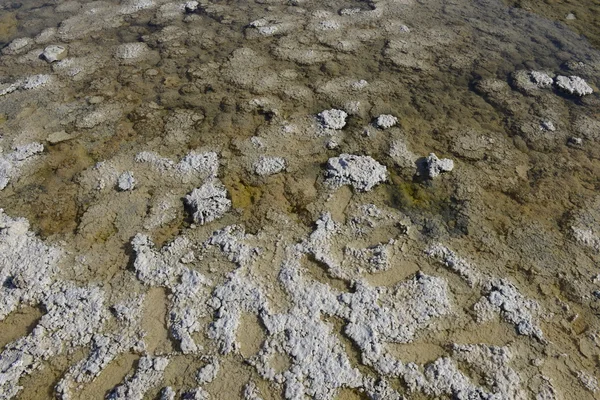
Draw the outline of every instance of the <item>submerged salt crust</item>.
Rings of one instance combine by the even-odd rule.
[[[572,28],[596,13],[599,6],[584,0],[585,5],[531,2],[531,9],[509,7],[495,0],[483,4],[462,0],[451,2],[371,1],[342,4],[310,1],[264,2],[173,1],[169,0],[39,1],[0,4],[0,356],[0,399],[121,399],[336,399],[533,399],[599,398],[597,362],[600,356],[600,240],[597,186],[600,122],[597,118],[600,53]],[[533,14],[550,6],[560,11],[560,23]]]

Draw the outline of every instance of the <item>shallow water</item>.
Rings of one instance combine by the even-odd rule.
[[[2,303],[0,370],[12,373],[18,368],[6,360],[16,352],[34,359],[16,378],[1,378],[0,398],[40,399],[141,398],[156,398],[168,386],[179,396],[200,387],[216,399],[340,398],[447,398],[493,394],[499,398],[600,398],[593,381],[600,378],[600,282],[597,196],[600,148],[598,6],[593,0],[578,3],[475,1],[202,1],[196,6],[166,0],[52,1],[3,2],[0,6],[0,93],[17,81],[39,74],[50,77],[41,87],[19,87],[0,96],[0,156],[10,164],[9,183],[0,193],[0,205],[4,210],[0,244],[11,256],[0,256],[0,268],[5,298],[32,287],[34,279],[15,271],[35,265],[40,242],[63,251],[45,290],[21,298],[13,309]],[[360,183],[332,186],[327,174],[330,159],[346,153],[370,157],[387,168],[387,180],[361,192]],[[78,335],[88,320],[78,325],[49,299],[67,285],[103,292],[93,336]],[[203,225],[184,197],[215,178],[222,183],[232,207]],[[583,77],[595,92],[581,97],[519,81],[518,70]],[[454,169],[429,180],[416,167],[431,153],[454,161]],[[92,360],[103,335],[116,343],[98,371],[80,373],[80,360]],[[474,283],[452,262],[425,254],[436,243],[451,250],[481,279]],[[191,152],[217,154],[218,172],[203,164],[191,170],[179,161]],[[337,108],[348,113],[343,129],[326,129],[318,113]],[[169,365],[142,379],[131,376],[143,369],[143,356],[166,357]],[[285,169],[261,176],[255,166],[264,156],[285,158]],[[44,152],[16,161],[11,155],[14,147],[41,142]],[[64,59],[50,63],[39,56],[51,44],[65,47]],[[34,350],[22,344],[39,334],[61,345]],[[130,170],[136,182],[133,190],[119,190],[118,177]],[[396,116],[397,124],[384,130],[375,123],[382,113]],[[29,220],[31,235],[9,228],[19,216]],[[195,375],[205,365],[219,365],[217,374],[203,381]],[[368,344],[352,329],[364,317]],[[239,226],[219,245],[218,231],[233,225]],[[155,245],[139,248],[134,237],[146,234]],[[522,331],[525,321],[540,329],[544,337]],[[43,319],[54,313],[66,323],[60,328]],[[361,298],[361,286],[378,293],[376,300]],[[327,212],[337,228],[320,232]],[[153,152],[164,158],[140,162],[141,152]],[[186,287],[186,273],[197,273],[204,278]],[[187,351],[179,332],[188,335],[197,350]],[[480,309],[501,296],[507,297],[497,308]],[[238,278],[241,283],[230,293],[225,289]],[[436,369],[446,359],[455,369]],[[456,345],[480,345],[463,352]],[[417,376],[404,366],[413,363]],[[141,272],[147,265],[156,275]]]

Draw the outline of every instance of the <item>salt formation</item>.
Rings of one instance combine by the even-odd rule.
[[[589,206],[581,210],[575,211],[571,227],[571,233],[573,238],[579,243],[596,251],[600,251],[600,233],[597,227],[600,220],[600,214],[598,211],[598,207],[600,204],[600,197],[593,200]]]
[[[202,225],[210,222],[221,217],[226,212],[231,208],[231,200],[227,199],[227,192],[224,186],[218,180],[214,180],[204,184],[199,188],[194,189],[191,193],[186,196],[185,201],[188,206],[193,210],[193,217],[194,221]]]
[[[181,350],[184,354],[195,353],[200,349],[191,336],[200,330],[198,319],[206,315],[204,304],[208,293],[210,282],[206,277],[194,270],[189,269],[182,263],[182,259],[190,253],[190,242],[184,238],[180,237],[159,251],[154,250],[154,245],[147,236],[138,233],[131,243],[136,255],[134,266],[139,279],[146,284],[152,286],[169,288],[173,293],[170,309],[169,327],[175,339],[179,340]]]
[[[344,111],[336,109],[332,109],[330,110],[325,110],[318,114],[318,118],[319,118],[323,126],[330,129],[339,130],[343,128],[346,124],[346,119],[349,115]]]
[[[351,3],[261,0],[254,2],[146,0],[94,1],[57,0],[46,2],[2,2],[0,14],[0,168],[1,203],[7,211],[0,216],[0,398],[55,396],[61,400],[79,400],[97,396],[128,399],[307,398],[365,397],[371,399],[448,398],[481,400],[586,398],[598,394],[595,363],[600,355],[599,207],[596,198],[600,130],[593,87],[598,83],[599,51],[572,29],[596,38],[583,4],[534,1],[529,12],[497,1],[477,2],[372,1]],[[578,15],[577,25],[557,26],[551,16]],[[448,159],[417,156],[429,148],[447,154]],[[452,169],[451,179],[429,182]],[[557,91],[584,97],[575,102]]]
[[[119,190],[124,191],[129,191],[134,189],[136,181],[135,180],[131,171],[127,171],[120,175],[118,179],[118,186]]]
[[[555,82],[558,88],[563,91],[569,94],[578,96],[582,96],[587,95],[593,93],[593,89],[581,78],[577,76],[560,76],[560,75],[555,78]]]
[[[540,71],[536,71],[518,70],[512,74],[514,84],[517,88],[525,93],[529,94],[534,93],[540,89],[547,89],[552,87],[554,81],[546,72]]]
[[[376,124],[379,128],[384,129],[390,128],[391,127],[397,124],[398,120],[396,116],[391,115],[383,114],[379,116],[378,116],[376,120]]]
[[[255,173],[260,176],[267,176],[271,175],[276,174],[283,171],[286,166],[284,158],[280,157],[267,157],[261,156],[258,160],[253,166]]]
[[[18,177],[22,169],[33,156],[42,152],[44,148],[40,143],[31,143],[29,144],[15,147],[12,152],[7,154],[3,153],[0,153],[0,190],[4,189],[9,184],[10,180]]]
[[[0,278],[4,283],[1,289],[0,320],[4,318],[21,304],[43,305],[45,313],[30,334],[6,345],[0,355],[0,398],[12,398],[20,391],[19,380],[22,376],[33,372],[42,366],[41,362],[61,354],[72,347],[88,345],[96,333],[102,326],[106,317],[103,306],[104,298],[102,291],[95,287],[79,287],[70,282],[56,281],[57,265],[61,257],[61,252],[57,249],[46,245],[29,231],[29,224],[24,218],[14,219],[9,217],[0,209]]]
[[[146,392],[150,389],[160,384],[164,371],[169,363],[169,359],[165,357],[155,357],[145,356],[140,359],[138,365],[137,369],[134,375],[127,378],[123,384],[115,388],[107,397],[107,399],[115,400],[119,399],[128,400],[142,400]]]
[[[11,84],[0,84],[0,96],[4,96],[8,94],[12,93],[18,90],[28,90],[37,89],[48,85],[54,81],[54,77],[52,75],[38,74],[39,75],[34,75],[18,80]]]
[[[337,188],[344,185],[350,185],[359,192],[369,191],[378,184],[388,179],[387,168],[379,163],[370,156],[361,156],[349,154],[341,154],[340,156],[331,158],[327,161],[326,182],[333,188]]]
[[[425,166],[426,176],[430,179],[434,179],[442,173],[449,172],[454,169],[454,164],[453,160],[445,158],[440,160],[434,153],[430,153],[428,157],[425,160]]]
[[[488,320],[495,314],[499,314],[505,321],[514,325],[516,330],[520,335],[531,336],[543,341],[544,339],[542,331],[537,321],[541,314],[540,306],[535,300],[529,299],[522,295],[512,283],[506,280],[480,274],[470,263],[459,257],[451,250],[439,244],[431,246],[426,252],[447,267],[463,277],[470,285],[480,287],[483,297],[475,304],[474,309],[480,322]]]

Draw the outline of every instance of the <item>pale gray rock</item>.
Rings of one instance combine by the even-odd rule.
[[[335,188],[345,185],[350,185],[359,192],[370,191],[372,188],[380,183],[385,182],[388,178],[387,168],[379,163],[370,156],[361,156],[349,154],[342,154],[338,157],[330,158],[327,163],[326,180],[330,187]]]
[[[221,217],[231,208],[231,201],[227,197],[227,193],[226,189],[220,181],[214,179],[195,189],[185,197],[185,202],[193,211],[192,215],[195,222],[203,225]]]
[[[49,63],[51,63],[62,60],[66,57],[68,53],[67,49],[63,46],[57,45],[51,45],[46,47],[41,55],[41,57]]]

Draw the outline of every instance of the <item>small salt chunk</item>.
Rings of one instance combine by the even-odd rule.
[[[564,92],[574,95],[578,96],[582,96],[587,95],[593,93],[593,89],[585,82],[585,80],[577,76],[556,76],[555,82],[558,88]]]
[[[286,169],[286,163],[284,158],[278,157],[268,157],[262,156],[253,164],[253,168],[256,174],[260,176],[267,176],[276,174]]]
[[[382,129],[386,129],[391,127],[397,124],[398,120],[395,116],[387,114],[383,114],[377,117],[376,124],[377,126]]]
[[[189,1],[185,3],[185,11],[189,13],[193,13],[194,12],[198,9],[199,5],[199,2],[197,1]]]
[[[434,153],[430,153],[430,155],[426,159],[426,170],[428,178],[432,179],[445,172],[449,172],[453,170],[454,164],[453,160],[449,159],[439,159]]]
[[[124,191],[130,191],[134,189],[136,181],[135,180],[131,171],[127,171],[120,175],[118,179],[118,186],[119,190]]]
[[[541,130],[549,131],[554,132],[556,129],[552,121],[546,120],[547,121],[542,121],[540,125]]]
[[[329,110],[325,110],[318,114],[319,119],[325,128],[334,129],[338,130],[343,128],[346,124],[346,119],[348,115],[345,111],[336,109],[331,109]]]

